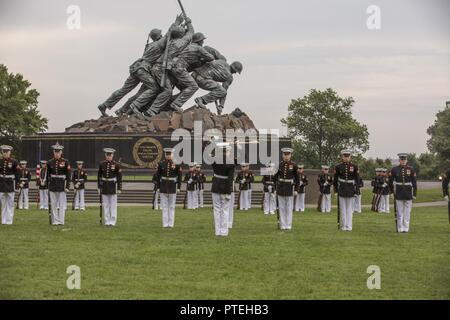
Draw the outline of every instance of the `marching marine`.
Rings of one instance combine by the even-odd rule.
[[[275,214],[276,206],[276,199],[275,180],[274,163],[267,163],[264,174],[262,177],[262,181],[264,194],[263,203],[263,210],[264,214]]]
[[[201,165],[197,163],[196,168],[198,179],[198,192],[199,200],[198,198],[199,203],[199,207],[202,208],[204,207],[204,187],[206,180],[206,176],[201,170]]]
[[[389,194],[389,179],[386,168],[380,168],[380,175],[378,179],[378,186],[380,194],[380,199],[378,205],[377,211],[381,213],[390,213]]]
[[[342,162],[335,166],[333,184],[335,193],[338,197],[338,208],[340,216],[340,222],[341,230],[346,231],[352,231],[352,222],[354,207],[354,200],[355,194],[357,194],[359,190],[359,170],[357,165],[351,162],[351,150],[342,150],[341,153]]]
[[[279,228],[282,230],[292,230],[292,216],[294,204],[294,197],[296,196],[299,183],[298,168],[296,163],[291,160],[293,149],[291,148],[281,148],[282,156],[282,160],[275,176],[279,215]]]
[[[39,174],[36,175],[36,186],[38,187],[39,193],[39,209],[42,210],[48,210],[49,208],[49,193],[47,184],[48,174],[47,165],[47,161],[45,160],[41,160],[40,163]]]
[[[222,157],[222,161],[212,163],[213,174],[211,191],[212,195],[215,229],[215,236],[227,236],[231,226],[229,226],[230,220],[229,213],[230,215],[230,206],[232,206],[232,199],[231,195],[233,191],[233,185],[235,166],[234,162],[230,164],[230,160],[231,148],[231,144],[224,142],[220,142],[216,144],[217,151],[222,152],[218,155]]]
[[[361,176],[361,171],[359,174],[359,177],[356,183],[355,184],[355,190],[354,209],[354,213],[361,213],[362,211],[362,206],[361,201],[362,197],[361,192],[361,188],[363,188],[364,184],[363,180]]]
[[[52,146],[53,152],[53,158],[47,161],[47,166],[48,174],[47,185],[49,193],[51,208],[51,221],[52,225],[64,225],[65,217],[65,212],[67,204],[67,193],[69,192],[71,167],[69,161],[62,157],[62,151],[64,147],[57,142],[56,144]]]
[[[417,190],[417,185],[416,174],[413,168],[407,164],[407,153],[398,153],[399,161],[399,165],[391,169],[389,180],[389,185],[390,191],[394,198],[396,211],[397,232],[401,233],[405,233],[409,232],[410,216],[412,205],[412,200],[416,198]]]
[[[319,188],[318,211],[325,213],[331,213],[331,187],[333,184],[333,177],[329,173],[329,166],[323,164],[321,167],[322,172],[318,176],[317,183],[318,181]]]
[[[444,199],[445,200],[447,201],[448,205],[448,212],[449,224],[450,222],[450,208],[449,191],[450,173],[450,167],[446,172],[443,178],[442,183],[442,188]]]
[[[117,194],[122,194],[122,171],[119,163],[113,160],[115,150],[111,148],[104,148],[103,150],[105,154],[105,160],[100,163],[97,177],[98,193],[101,197],[103,214],[103,224],[106,226],[115,226],[117,221]]]
[[[173,156],[174,148],[164,148],[165,159],[158,164],[157,174],[160,179],[159,185],[160,187],[160,196],[162,212],[162,223],[164,228],[174,228],[175,211],[177,191],[179,194],[181,187],[182,173],[181,166],[173,161]]]
[[[77,161],[77,170],[74,170],[72,176],[72,182],[74,186],[74,209],[77,210],[85,211],[85,184],[87,181],[87,174],[83,167],[83,161]]]
[[[0,196],[1,218],[1,224],[11,225],[13,223],[14,211],[14,201],[15,187],[14,185],[18,176],[18,163],[15,159],[11,158],[11,152],[13,148],[7,145],[0,146],[2,155],[2,159],[0,161]]]
[[[198,175],[196,169],[196,163],[190,163],[189,166],[189,170],[186,174],[183,181],[187,183],[186,187],[187,205],[187,209],[197,209],[198,207]]]
[[[31,172],[27,169],[26,164],[27,166],[27,161],[23,160],[21,162],[20,160],[20,165],[18,171],[19,178],[18,179],[18,185],[17,187],[19,191],[18,200],[18,209],[23,209],[28,210],[29,208],[29,184],[31,180]]]
[[[156,210],[160,209],[159,200],[159,193],[160,185],[159,187],[160,179],[157,174],[157,172],[155,172],[152,177],[152,181],[154,185],[153,194],[152,206],[154,210]]]
[[[298,167],[299,183],[297,191],[298,193],[296,197],[295,198],[295,211],[298,212],[304,212],[305,208],[305,189],[308,184],[308,180],[306,175],[304,173],[304,165],[299,163]]]

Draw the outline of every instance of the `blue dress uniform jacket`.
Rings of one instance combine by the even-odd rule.
[[[318,177],[317,181],[319,186],[319,189],[320,193],[325,194],[330,194],[331,192],[331,187],[333,184],[333,178],[331,175],[321,173],[323,174],[319,174]],[[327,186],[326,184],[325,186],[325,182],[328,182]]]
[[[24,184],[22,188],[24,189],[28,189],[29,187],[29,183],[31,180],[31,172],[27,169],[26,168],[24,169],[19,168],[18,171],[18,183],[16,186],[18,190],[20,188],[19,183],[23,183]]]
[[[164,160],[159,163],[158,167],[157,174],[160,180],[159,184],[160,188],[160,193],[169,194],[175,194],[177,189],[181,189],[182,171],[181,166],[175,163],[171,160]]]
[[[298,189],[299,180],[298,169],[297,164],[291,161],[286,162],[282,161],[279,165],[279,169],[275,175],[277,195],[282,196],[293,196],[293,191]]]
[[[117,193],[117,190],[122,190],[122,171],[120,165],[114,160],[110,161],[104,160],[106,161],[101,162],[99,166],[98,174],[97,179],[98,185],[98,189],[100,189],[102,194],[107,195],[113,195]]]
[[[449,196],[449,192],[450,174],[450,169],[448,169],[445,174],[443,178],[442,183],[443,196]]]
[[[235,164],[225,164],[227,163],[220,164],[213,162],[212,167],[214,174],[212,179],[212,183],[211,192],[219,194],[231,194],[233,189],[233,184],[235,169]]]
[[[47,162],[48,174],[47,184],[49,191],[54,192],[63,192],[70,187],[71,169],[70,164],[68,160],[63,158],[57,159],[53,158]]]
[[[184,180],[187,184],[186,190],[190,191],[194,191],[197,190],[198,182],[198,174],[195,172],[189,172],[185,174]],[[192,183],[187,183],[191,178]]]
[[[254,180],[254,177],[252,172],[248,171],[244,172],[245,171],[240,171],[236,177],[235,182],[238,183],[239,183],[239,190],[247,190],[251,189],[251,184]],[[243,183],[240,182],[244,179],[245,179],[245,182]]]
[[[400,165],[391,169],[389,180],[389,186],[391,193],[395,193],[395,198],[398,200],[411,200],[416,196],[417,190],[417,185],[416,174],[412,167],[408,165],[402,166]]]
[[[305,193],[305,188],[308,184],[308,181],[307,176],[301,173],[299,173],[299,181],[300,181],[304,183],[301,185],[299,184],[297,191],[299,193]]]
[[[350,162],[346,163],[342,162],[335,166],[334,177],[333,181],[334,187],[340,197],[352,197],[359,193],[359,171],[358,166]]]
[[[79,190],[84,189],[85,189],[85,184],[87,181],[87,174],[85,170],[84,169],[78,170],[78,169],[74,171],[73,170],[72,178],[72,182],[74,185],[75,187],[75,184],[79,183],[79,187],[78,188]]]
[[[271,186],[272,188],[272,193],[276,192],[275,191],[275,175],[263,175],[262,178],[262,180],[264,192],[269,192],[269,191],[268,187]]]
[[[206,176],[203,172],[199,172],[198,175],[198,190],[204,190],[204,184],[206,181]]]
[[[14,192],[14,184],[16,180],[17,182],[18,176],[18,163],[15,159],[9,158],[4,158],[0,160],[0,193],[9,193]]]
[[[362,177],[359,176],[357,180],[357,183],[355,185],[355,192],[357,195],[361,195],[361,191],[360,190],[364,185],[364,183]]]

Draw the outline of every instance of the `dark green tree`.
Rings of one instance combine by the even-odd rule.
[[[38,99],[39,93],[34,89],[30,89],[31,83],[23,78],[21,74],[8,73],[6,65],[0,64],[0,144],[8,144],[13,146],[17,157],[20,157],[21,138],[25,135],[29,135],[44,132],[47,128],[47,119],[41,116],[38,110]]]
[[[430,152],[436,154],[437,159],[439,163],[440,168],[443,169],[450,166],[450,103],[447,103],[446,108],[436,114],[436,119],[433,125],[428,128],[426,132],[430,135],[430,139],[427,142],[427,146]]]
[[[369,145],[368,138],[369,134],[366,126],[358,122],[352,115],[352,108],[354,101],[352,97],[341,98],[335,91],[329,88],[324,91],[312,89],[307,96],[291,101],[288,110],[288,116],[280,121],[288,127],[288,135],[292,138],[294,150],[294,157],[309,167],[319,168],[321,164],[331,164],[339,159],[340,150],[344,148],[350,148],[356,157],[360,156],[369,149]]]

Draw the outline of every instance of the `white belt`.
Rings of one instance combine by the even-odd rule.
[[[220,179],[229,179],[229,177],[228,176],[224,176],[216,174],[213,175],[213,176]]]
[[[102,177],[102,181],[115,182],[117,181],[117,178],[106,178]]]
[[[394,185],[410,186],[412,186],[412,183],[410,182],[404,182],[406,183],[398,182],[394,181]]]
[[[272,181],[268,182],[264,182],[267,184],[273,184],[275,182],[270,182]]]
[[[15,175],[0,175],[0,177],[5,178],[15,179]]]
[[[353,180],[347,180],[339,178],[338,181],[344,183],[356,184],[355,183],[355,181]]]
[[[76,182],[84,182],[84,179],[75,179]]]
[[[175,182],[177,181],[177,177],[166,177],[162,176],[161,178],[162,180],[175,181]]]
[[[20,178],[20,181],[28,181],[28,178]]]
[[[292,183],[295,181],[292,179],[280,179],[282,178],[278,179],[278,181],[283,182],[288,182]]]
[[[66,179],[66,176],[64,175],[59,175],[51,174],[51,178],[61,178]]]

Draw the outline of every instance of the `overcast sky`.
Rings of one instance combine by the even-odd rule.
[[[278,128],[285,133],[286,129],[281,126],[280,119],[286,116],[289,100],[306,95],[311,88],[322,89],[332,87],[342,96],[351,96],[355,99],[354,116],[369,127],[370,149],[365,156],[393,157],[400,151],[420,153],[426,151],[427,127],[433,123],[436,112],[444,108],[446,100],[450,100],[450,1],[376,0],[305,1],[295,0],[182,0],[188,15],[192,18],[195,30],[207,34],[207,44],[220,50],[230,61],[239,60],[244,64],[244,72],[235,81],[229,91],[226,112],[239,107],[248,113],[258,128]],[[49,131],[60,131],[74,123],[99,116],[97,106],[114,90],[120,87],[128,75],[128,66],[141,55],[149,29],[156,27],[166,30],[179,11],[176,0],[109,1],[105,0],[0,0],[0,63],[5,63],[11,72],[23,74],[41,94],[38,104],[43,115],[49,119]],[[369,30],[365,24],[369,15],[365,11],[370,4],[381,8],[381,30]],[[81,10],[81,29],[69,30],[65,24],[69,16],[66,12],[68,5],[78,5]]]

